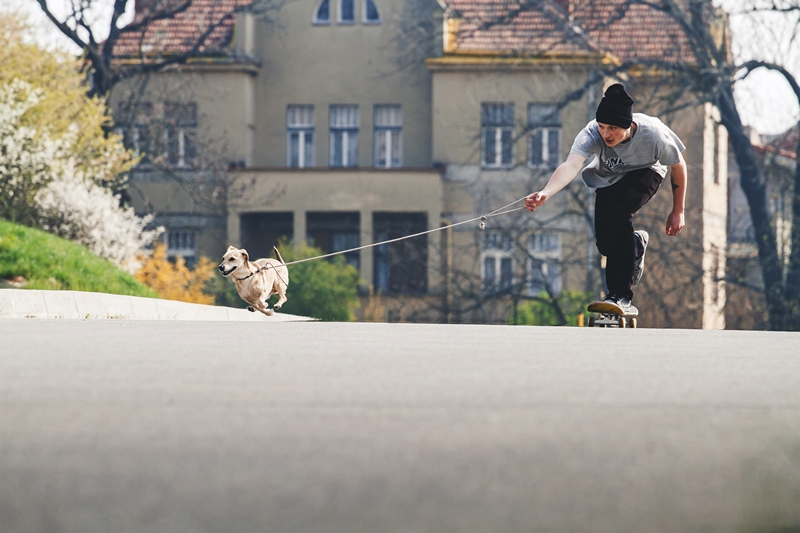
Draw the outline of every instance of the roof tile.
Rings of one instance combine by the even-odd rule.
[[[200,39],[204,32],[215,26],[198,50],[202,54],[216,55],[229,52],[236,17],[230,16],[238,7],[248,5],[252,0],[194,0],[189,8],[168,19],[156,20],[147,25],[144,31],[131,31],[123,32],[114,47],[114,55],[118,57],[137,57],[142,54],[165,53],[185,53],[190,51]],[[141,21],[146,13],[146,7],[137,6],[134,23]]]
[[[449,0],[448,4],[461,20],[456,41],[456,49],[462,52],[496,52],[538,54],[573,54],[607,52],[623,60],[687,60],[692,58],[691,50],[678,25],[666,14],[641,4],[634,4],[624,11],[625,0],[529,0],[525,3],[518,0]]]

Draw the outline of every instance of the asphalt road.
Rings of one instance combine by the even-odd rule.
[[[0,319],[0,532],[271,532],[800,532],[800,335],[787,333],[383,324],[161,322]]]

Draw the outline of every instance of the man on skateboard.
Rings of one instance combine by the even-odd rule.
[[[644,258],[649,236],[645,230],[635,231],[632,223],[633,215],[650,200],[669,171],[673,190],[673,206],[666,222],[666,235],[677,236],[685,225],[684,213],[687,175],[686,164],[681,154],[685,147],[675,133],[658,119],[641,113],[632,113],[633,101],[622,84],[616,83],[607,89],[596,111],[596,120],[592,120],[576,137],[566,161],[557,167],[544,188],[525,197],[525,207],[532,212],[569,183],[580,173],[585,184],[596,189],[595,210],[595,231],[597,248],[606,258],[606,275],[607,295],[602,302],[593,303],[589,310],[625,315],[638,314],[632,305],[633,293],[632,288],[641,278],[644,267]]]

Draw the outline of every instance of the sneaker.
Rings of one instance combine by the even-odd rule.
[[[630,300],[624,297],[619,297],[615,295],[607,295],[602,301],[594,302],[588,306],[588,312],[594,312],[607,313],[628,315],[633,313],[634,308]]]
[[[634,264],[633,273],[632,285],[636,285],[640,280],[642,276],[644,268],[644,261],[646,248],[649,240],[649,234],[643,230],[634,231],[634,236],[638,238],[642,244],[643,248],[642,256],[635,260]]]
[[[630,310],[632,306],[631,301],[624,297],[619,297],[614,295],[610,295],[605,297],[603,302],[607,302],[618,306],[625,314]]]

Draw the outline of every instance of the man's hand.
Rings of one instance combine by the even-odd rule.
[[[532,212],[536,209],[535,208],[540,206],[546,202],[548,198],[548,194],[543,191],[539,191],[529,195],[525,198],[524,203],[525,208]]]
[[[524,201],[524,207],[532,212],[547,201],[549,197],[555,194],[572,181],[580,171],[586,160],[585,157],[576,153],[570,153],[566,161],[560,164],[553,173],[545,187],[541,191],[535,192],[527,196]]]
[[[677,211],[673,210],[669,215],[666,224],[666,234],[669,236],[677,236],[684,227],[685,225],[685,217],[683,211]]]

